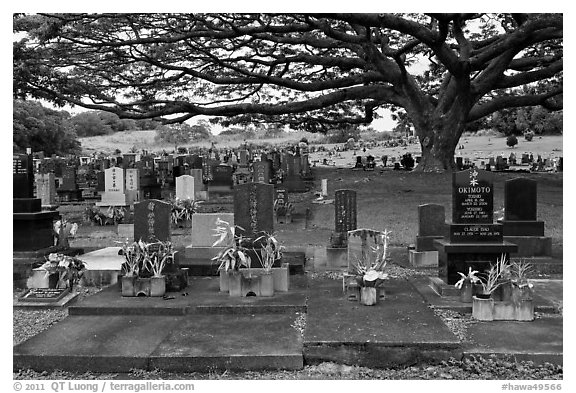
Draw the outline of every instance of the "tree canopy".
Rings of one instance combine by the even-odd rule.
[[[503,109],[540,105],[548,110],[562,109],[563,23],[561,14],[90,14],[15,15],[14,32],[27,32],[26,37],[14,43],[14,97],[46,99],[61,105],[69,103],[87,108],[108,111],[129,119],[160,119],[168,123],[178,123],[200,115],[219,117],[230,123],[276,122],[311,131],[326,131],[334,124],[369,124],[380,107],[401,108],[414,126],[422,147],[421,170],[452,170],[454,151],[466,124]],[[539,86],[523,90],[522,86]]]

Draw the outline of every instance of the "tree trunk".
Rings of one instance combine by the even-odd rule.
[[[421,146],[422,154],[421,160],[415,170],[421,172],[435,172],[452,171],[456,169],[454,157],[456,148],[463,130],[463,122],[445,119],[444,121],[427,121],[413,122],[416,124],[425,124],[421,127],[416,126],[416,132],[419,138]]]

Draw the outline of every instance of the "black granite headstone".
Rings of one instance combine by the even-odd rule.
[[[493,223],[493,188],[492,173],[485,171],[472,168],[467,170],[454,173],[452,182],[453,186],[453,195],[452,200],[453,204],[452,219],[453,223],[458,224],[464,224],[471,223],[475,224],[486,223]]]
[[[212,180],[211,185],[216,186],[226,186],[233,187],[233,176],[232,178],[233,168],[225,165],[218,165],[216,166],[212,166],[213,179]]]
[[[515,178],[505,182],[505,220],[528,221],[537,219],[537,182],[533,180],[524,178]]]
[[[247,237],[252,237],[259,236],[260,232],[272,233],[274,229],[273,220],[274,186],[260,183],[248,183],[237,185],[234,190],[234,224],[244,229],[238,232]]]
[[[352,190],[344,189],[335,191],[335,232],[340,233],[345,233],[351,230],[357,229],[357,214],[356,191]]]
[[[13,198],[34,198],[34,190],[33,185],[34,177],[31,157],[25,154],[13,154]]]
[[[170,241],[170,223],[171,205],[160,200],[152,199],[148,199],[134,204],[134,240],[140,239],[146,242],[163,241]]]

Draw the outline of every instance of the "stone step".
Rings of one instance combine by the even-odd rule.
[[[219,277],[189,277],[188,287],[178,292],[166,292],[174,299],[165,299],[161,297],[122,297],[120,283],[108,287],[96,294],[69,308],[69,315],[133,315],[172,316],[194,314],[252,314],[306,312],[307,278],[302,275],[290,276],[289,292],[276,292],[273,297],[230,297],[228,293],[219,291]]]
[[[13,352],[13,370],[28,369],[51,371],[64,370],[73,372],[112,373],[128,372],[132,369],[152,370],[157,369],[172,372],[208,372],[215,369],[226,370],[302,369],[303,365],[302,340],[299,332],[292,327],[298,315],[288,314],[163,316],[124,315],[108,316],[70,316],[61,322],[36,336],[14,347]]]

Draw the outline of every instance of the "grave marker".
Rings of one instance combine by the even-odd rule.
[[[187,175],[183,175],[176,178],[176,188],[175,193],[176,198],[181,199],[195,199],[195,178],[191,176]]]
[[[353,190],[344,189],[335,191],[335,233],[345,233],[357,229],[357,216],[356,193],[357,192]]]
[[[273,220],[274,186],[260,183],[247,183],[238,185],[234,190],[234,220],[236,224],[244,229],[239,231],[243,236],[250,237],[260,236],[261,232],[272,233],[274,229]]]
[[[140,239],[146,242],[165,241],[170,241],[170,223],[171,205],[160,200],[150,199],[139,202],[134,205],[134,238],[137,242]]]

